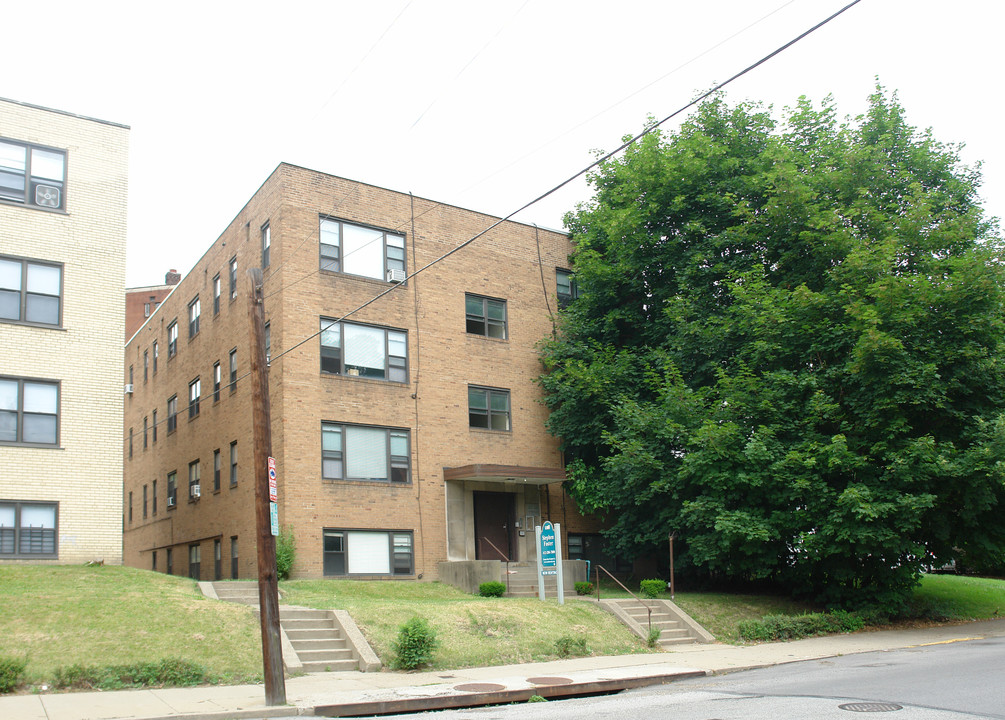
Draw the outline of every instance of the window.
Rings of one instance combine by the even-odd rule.
[[[359,531],[324,528],[323,533],[323,572],[325,576],[354,575],[410,575],[414,573],[413,535],[409,531]]]
[[[405,430],[327,423],[322,423],[322,478],[326,480],[343,480],[409,483],[410,465],[409,432]]]
[[[143,363],[144,383],[148,382],[149,372],[149,351],[145,349],[143,356]]]
[[[188,307],[189,317],[189,337],[190,339],[199,333],[199,323],[201,312],[201,305],[198,296],[191,301]]]
[[[167,404],[167,431],[169,434],[175,431],[177,427],[177,395],[170,397]]]
[[[221,540],[218,538],[214,540],[214,580],[218,581],[222,579],[222,545]]]
[[[188,412],[190,420],[198,416],[200,411],[201,380],[197,378],[189,383],[189,405]]]
[[[151,303],[149,302],[145,302],[144,305],[144,317],[147,318],[150,316],[151,308]]]
[[[128,374],[128,383],[131,387],[134,383],[134,366],[130,364]]]
[[[152,482],[152,489],[151,493],[152,505],[152,514],[155,515],[157,514],[158,505],[157,486],[157,481],[155,478]]]
[[[133,494],[131,490],[128,494],[128,523],[132,525],[133,519]]]
[[[173,548],[166,548],[166,573],[170,575],[173,574]]]
[[[129,428],[128,443],[128,458],[132,460],[133,454],[133,428],[131,427]]]
[[[405,239],[403,235],[322,217],[320,224],[320,269],[357,275],[388,281],[402,281],[405,275]]]
[[[230,260],[229,267],[229,287],[231,300],[235,299],[237,295],[237,257],[235,256]]]
[[[169,510],[176,507],[177,494],[176,473],[177,472],[173,471],[167,475],[167,506]]]
[[[59,386],[57,382],[0,377],[0,444],[19,444],[57,446],[59,439]]]
[[[239,575],[238,569],[238,537],[233,535],[230,539],[231,576],[232,579],[238,579]]]
[[[218,273],[213,279],[213,311],[214,315],[218,315],[220,311],[221,281],[220,276]]]
[[[58,503],[52,503],[21,501],[2,501],[0,505],[0,557],[57,557],[57,531]]]
[[[213,396],[214,402],[219,402],[220,398],[221,378],[221,371],[220,362],[215,362],[213,368]]]
[[[349,323],[338,323],[322,317],[320,338],[321,348],[321,371],[325,373],[364,377],[401,382],[408,382],[407,357],[407,336],[405,332]]]
[[[157,411],[155,408],[152,412],[152,442],[156,444],[157,438],[157,430],[158,426],[157,415]]]
[[[62,265],[0,256],[0,320],[60,327],[61,323]],[[0,179],[2,179],[2,168],[0,168]]]
[[[571,301],[579,296],[578,288],[574,276],[570,271],[561,269],[556,269],[557,295],[559,307],[563,308],[567,306]]]
[[[153,550],[151,556],[151,570],[156,571],[157,569],[157,550]]]
[[[510,431],[510,394],[508,390],[469,386],[468,390],[469,410],[469,426],[473,428],[480,428],[504,431]]]
[[[142,516],[145,520],[148,516],[148,486],[144,483],[143,488]]]
[[[237,485],[238,477],[237,441],[235,441],[230,444],[230,486],[233,487]]]
[[[155,375],[158,368],[159,346],[157,341],[153,341],[152,346],[152,370]]]
[[[169,324],[167,332],[168,332],[168,359],[173,358],[177,352],[178,329],[176,319]]]
[[[148,448],[148,430],[149,426],[148,421],[148,417],[145,416],[143,422],[143,448],[144,450]]]
[[[506,301],[473,295],[466,293],[465,298],[466,322],[466,329],[468,333],[503,339],[507,339],[507,324]]]
[[[271,328],[270,323],[266,322],[264,326],[264,337],[265,351],[267,366],[271,361]]]
[[[200,472],[200,464],[199,460],[189,463],[189,497],[190,501],[199,499],[201,495]]]
[[[236,391],[237,385],[237,356],[236,358],[237,349],[235,348],[230,351],[229,358],[229,374],[230,392],[232,393]]]
[[[214,457],[213,464],[213,492],[219,492],[221,488],[221,454],[220,449],[215,449],[213,456]]]
[[[0,200],[32,207],[53,210],[61,210],[65,208],[64,184],[65,178],[66,153],[60,150],[9,140],[0,140]]]
[[[270,257],[271,235],[270,226],[268,222],[261,228],[262,250],[262,268],[267,268],[270,264]]]

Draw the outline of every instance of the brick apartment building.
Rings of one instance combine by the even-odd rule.
[[[173,289],[181,279],[181,275],[175,270],[171,269],[165,275],[165,283],[161,285],[127,288],[125,298],[125,340],[128,341],[132,336],[146,321],[152,313]]]
[[[0,100],[0,421],[0,562],[76,563],[99,559],[109,563],[122,563],[122,503],[121,429],[123,420],[122,353],[128,154],[128,127],[9,100]]]
[[[248,268],[263,267],[273,451],[278,464],[280,524],[294,531],[297,549],[293,577],[353,576],[434,579],[443,560],[534,559],[534,525],[546,519],[563,523],[573,557],[594,544],[596,525],[578,514],[560,486],[565,474],[557,442],[544,431],[546,412],[533,379],[541,372],[534,345],[553,331],[552,312],[570,289],[566,268],[572,247],[566,235],[508,221],[405,283],[403,279],[496,222],[483,214],[281,163],[200,260],[127,343],[125,364],[135,388],[126,400],[124,552],[126,564],[205,579],[256,576],[249,331]],[[390,293],[342,319],[386,289]]]

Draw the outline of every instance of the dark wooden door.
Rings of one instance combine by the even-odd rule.
[[[513,523],[515,504],[515,497],[512,493],[490,492],[473,492],[476,547],[476,560],[516,560],[512,550]]]

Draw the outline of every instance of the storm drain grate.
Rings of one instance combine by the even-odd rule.
[[[884,712],[897,711],[903,709],[900,705],[892,703],[878,702],[856,702],[838,705],[839,709],[856,712]]]

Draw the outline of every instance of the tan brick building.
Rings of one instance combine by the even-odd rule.
[[[99,559],[111,564],[122,562],[122,495],[121,430],[123,419],[122,350],[128,156],[128,127],[8,100],[0,100],[0,562],[75,563]]]
[[[596,529],[578,515],[560,487],[565,475],[557,442],[543,430],[546,416],[534,378],[541,372],[534,345],[553,331],[552,318],[572,247],[566,235],[509,222],[492,229],[468,246],[405,282],[404,278],[492,226],[496,218],[282,163],[127,345],[126,368],[135,376],[135,390],[126,400],[125,563],[205,579],[255,576],[255,563],[249,360],[249,267],[263,267],[274,453],[278,466],[279,523],[292,528],[298,545],[294,577],[329,576],[435,578],[441,561],[534,557],[534,524],[549,518],[575,534]]]

